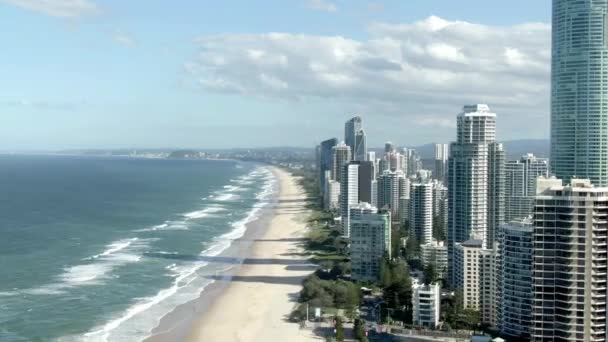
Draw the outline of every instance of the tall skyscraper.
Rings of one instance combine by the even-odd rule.
[[[345,144],[349,146],[351,150],[351,155],[354,160],[362,161],[366,160],[367,155],[366,136],[362,126],[362,119],[360,116],[356,116],[348,120],[345,124]]]
[[[434,178],[443,182],[444,182],[447,175],[447,162],[449,155],[448,151],[449,151],[449,144],[435,144],[435,161]]]
[[[411,184],[409,200],[409,210],[408,214],[409,220],[410,230],[416,237],[417,241],[421,244],[429,243],[432,241],[433,219],[433,187],[431,182],[415,182]]]
[[[348,164],[351,159],[351,151],[349,146],[343,143],[340,143],[332,148],[332,179],[341,182],[342,170],[346,164]]]
[[[533,240],[533,259],[531,341],[607,341],[607,295],[608,269],[607,265],[608,253],[608,187],[594,187],[589,180],[571,179],[571,185],[562,185],[561,179],[540,179],[538,183],[538,193],[535,204]]]
[[[318,169],[320,180],[320,185],[322,189],[321,193],[323,194],[324,189],[325,185],[325,171],[331,171],[333,166],[333,147],[337,145],[338,141],[335,137],[321,142],[319,149],[319,161]]]
[[[496,142],[496,114],[492,113],[486,104],[464,106],[463,112],[457,116],[457,141],[451,144],[448,165],[448,248],[449,260],[453,263],[453,256],[454,244],[472,239],[481,241],[486,248],[494,248],[496,230],[504,222],[504,172],[505,154],[502,144]],[[448,269],[451,283],[455,281],[450,265]]]
[[[371,281],[377,280],[380,272],[380,264],[382,259],[386,254],[390,259],[391,251],[391,221],[390,212],[380,212],[374,207],[367,203],[361,202],[360,204],[350,207],[351,232],[350,236],[351,242],[352,278],[356,280]]]
[[[342,169],[342,175],[340,183],[340,201],[339,199],[340,208],[342,231],[342,235],[345,237],[350,237],[350,206],[357,205],[359,202],[359,191],[358,187],[359,183],[359,164],[356,162],[352,162],[345,165]]]
[[[448,217],[448,190],[443,183],[437,180],[432,181],[433,187],[433,224],[440,224],[443,230],[444,236],[447,237]]]
[[[567,183],[572,178],[581,178],[590,179],[595,186],[608,186],[608,107],[605,102],[608,97],[608,25],[606,21],[608,10],[608,2],[604,0],[553,0],[552,51],[551,149],[551,172]]]
[[[400,200],[403,196],[409,198],[409,180],[406,178],[404,173],[400,171],[386,171],[377,178],[377,188],[378,198],[377,202],[379,208],[384,209],[386,206],[390,210],[394,221],[398,221],[400,218]]]
[[[387,154],[395,151],[395,146],[392,142],[388,141],[385,144],[385,151],[384,149],[385,154]]]
[[[356,161],[359,165],[359,201],[361,202],[372,203],[373,183],[375,179],[375,170],[374,163],[370,161]]]
[[[534,203],[534,199],[536,195],[536,181],[539,176],[548,177],[548,160],[535,157],[533,154],[525,154],[521,159],[507,162],[505,168],[505,222],[509,222],[513,220],[520,220],[532,215]]]
[[[499,245],[501,265],[500,285],[502,296],[500,303],[501,314],[498,326],[502,334],[513,338],[530,339],[530,326],[532,310],[532,277],[533,227],[530,218],[525,220],[506,223],[501,227],[500,241]]]

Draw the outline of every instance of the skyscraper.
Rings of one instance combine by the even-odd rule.
[[[322,196],[324,191],[325,183],[325,171],[331,171],[333,166],[333,147],[337,145],[338,141],[335,137],[321,142],[319,149],[319,162],[318,169],[320,180],[320,185],[322,189]]]
[[[533,227],[530,218],[525,220],[506,223],[501,226],[500,243],[500,253],[501,267],[500,284],[502,296],[500,303],[501,316],[499,320],[500,331],[505,335],[515,338],[529,339],[532,301],[532,275]]]
[[[595,187],[587,180],[571,179],[571,185],[561,185],[562,181],[554,178],[538,180],[538,193],[535,204],[533,240],[533,259],[531,341],[606,341],[608,331],[606,324],[607,315],[608,247],[608,187]]]
[[[391,253],[391,221],[390,212],[380,212],[374,207],[367,203],[362,203],[350,207],[351,232],[350,236],[351,242],[352,278],[358,280],[374,281],[378,279],[381,261],[386,254],[390,259]]]
[[[351,150],[351,157],[355,160],[361,161],[366,160],[367,154],[366,140],[366,136],[362,126],[362,119],[360,116],[356,116],[348,120],[345,124],[345,144],[349,146]]]
[[[409,210],[408,214],[409,220],[410,230],[416,237],[417,241],[421,244],[431,243],[432,239],[433,219],[433,187],[431,182],[416,182],[411,184],[409,200]]]
[[[382,209],[388,207],[391,212],[394,221],[400,220],[400,200],[403,196],[409,198],[409,180],[406,178],[404,173],[400,171],[386,171],[377,178],[378,207]]]
[[[536,195],[536,181],[539,176],[548,177],[548,160],[535,157],[533,154],[528,154],[517,160],[507,162],[505,168],[505,222],[509,222],[513,220],[520,220],[532,215],[534,203],[534,199]]]
[[[482,241],[485,248],[493,248],[496,230],[504,220],[504,171],[505,153],[501,144],[496,142],[496,114],[492,113],[486,104],[464,106],[463,112],[458,115],[457,126],[457,141],[451,144],[448,165],[448,250],[450,262],[454,261],[453,254],[454,244],[472,239]],[[452,272],[449,266],[450,282],[454,281]]]
[[[351,151],[348,145],[344,144],[345,143],[340,143],[332,148],[332,179],[340,182],[341,180],[343,167],[351,160]]]
[[[356,162],[352,162],[345,165],[342,169],[342,175],[340,183],[340,200],[339,198],[342,230],[342,235],[345,237],[350,237],[350,206],[359,204],[359,191],[358,187],[359,183],[359,164]]]
[[[606,16],[608,12],[608,2],[604,0],[553,0],[552,52],[551,151],[551,170],[558,178],[568,182],[572,177],[590,179],[595,186],[608,186],[608,107],[605,102],[608,97],[608,41]]]
[[[435,144],[435,161],[434,178],[443,182],[447,174],[447,162],[449,155],[448,151],[449,151],[449,144]]]
[[[356,161],[359,165],[359,201],[361,202],[372,203],[373,183],[375,179],[375,166],[373,162],[369,161]]]

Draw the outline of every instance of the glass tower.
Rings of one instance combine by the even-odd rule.
[[[572,177],[590,179],[595,186],[608,186],[608,27],[607,23],[608,0],[553,0],[552,67],[551,140],[551,169],[557,177],[568,183]]]

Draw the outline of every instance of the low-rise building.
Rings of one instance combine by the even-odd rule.
[[[440,307],[441,303],[440,298],[441,287],[437,283],[426,285],[415,282],[412,287],[413,289],[412,299],[413,311],[413,324],[419,326],[433,328],[438,327],[440,316]]]
[[[421,255],[423,266],[426,267],[431,264],[435,264],[435,269],[439,278],[443,278],[444,275],[447,275],[448,257],[447,247],[443,241],[432,240],[431,242],[424,244],[420,245],[421,251]]]

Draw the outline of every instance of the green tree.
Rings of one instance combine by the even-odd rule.
[[[344,336],[345,338],[343,323],[341,317],[337,316],[335,318],[336,325],[335,323],[336,335],[336,340],[339,341],[344,341]]]
[[[420,246],[418,241],[416,238],[415,234],[414,234],[410,232],[407,238],[407,240],[405,250],[405,257],[407,261],[415,260],[419,259],[420,251]]]
[[[401,251],[402,249],[401,244],[401,240],[403,236],[402,232],[398,227],[394,227],[391,231],[391,254],[392,258],[397,258],[401,256],[402,255]]]
[[[365,330],[364,323],[361,319],[357,318],[354,323],[354,334],[355,340],[362,342],[367,342],[368,340],[365,334]]]
[[[424,269],[423,271],[424,275],[424,280],[427,285],[435,282],[439,279],[435,264],[433,263],[429,263]]]

